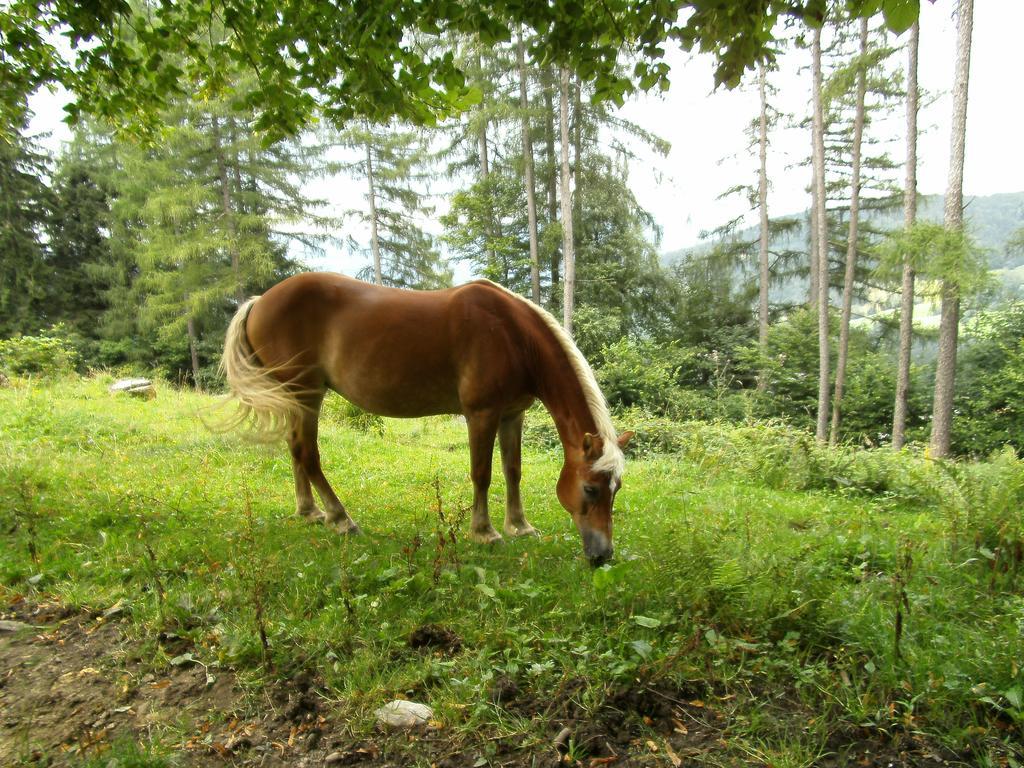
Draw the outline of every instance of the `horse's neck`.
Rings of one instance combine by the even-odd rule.
[[[597,427],[577,374],[567,354],[553,335],[546,344],[541,345],[534,376],[538,390],[536,394],[553,418],[564,449],[581,446],[584,433],[596,433]]]

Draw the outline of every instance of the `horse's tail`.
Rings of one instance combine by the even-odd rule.
[[[276,378],[273,370],[262,365],[250,345],[246,331],[246,322],[252,307],[259,300],[258,295],[243,303],[232,318],[227,330],[220,368],[228,383],[229,399],[238,403],[235,412],[209,426],[217,431],[228,431],[239,427],[247,429],[258,439],[269,441],[284,437],[294,420],[305,410],[293,386]]]

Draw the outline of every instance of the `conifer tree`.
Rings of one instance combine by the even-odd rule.
[[[366,182],[366,208],[346,212],[364,222],[369,229],[372,264],[359,273],[360,278],[395,287],[434,289],[451,285],[452,274],[441,258],[433,238],[418,222],[421,217],[428,216],[433,210],[424,187],[429,179],[432,159],[424,141],[417,132],[395,126],[376,126],[365,122],[341,134],[341,143],[355,150],[357,159],[344,165],[346,172]],[[354,241],[350,241],[350,247],[358,251],[362,248]]]
[[[99,341],[100,317],[107,308],[106,285],[97,270],[110,263],[111,255],[109,238],[110,218],[110,190],[105,186],[101,170],[72,148],[58,159],[53,188],[53,211],[47,223],[49,245],[47,299],[48,312],[86,339]]]
[[[537,304],[541,304],[540,285],[540,269],[534,164],[533,141],[532,137],[530,107],[528,97],[528,82],[525,55],[525,47],[521,31],[517,46],[517,62],[519,78],[520,108],[520,118],[522,125],[522,143],[524,182],[527,204],[531,272],[531,298]]]
[[[867,86],[868,20],[864,17],[860,22],[860,44],[859,55],[856,61],[854,120],[853,135],[851,145],[851,169],[849,222],[843,291],[839,341],[832,408],[832,416],[829,441],[834,446],[838,440],[841,418],[841,412],[849,347],[849,335],[858,247],[858,230],[860,210],[862,141],[865,121],[865,102]]]
[[[814,204],[817,268],[818,272],[817,297],[819,368],[818,402],[816,424],[816,438],[820,443],[826,440],[828,427],[830,370],[829,327],[828,231],[825,204],[826,198],[823,87],[822,74],[821,26],[813,28],[811,49],[813,78],[812,95],[812,158],[814,173]]]
[[[769,249],[770,233],[768,209],[768,187],[767,164],[768,130],[769,121],[767,95],[767,80],[765,63],[761,62],[758,67],[758,88],[760,104],[758,123],[758,155],[759,159],[758,178],[759,245],[758,260],[759,269],[758,322],[758,341],[760,353],[763,359],[767,353],[769,314]],[[760,390],[766,383],[763,371],[758,384]]]
[[[313,155],[319,148],[297,142],[276,142],[266,146],[252,128],[252,115],[236,107],[234,97],[224,96],[200,102],[183,102],[167,113],[163,143],[149,148],[119,145],[114,247],[129,252],[137,271],[130,292],[141,303],[140,330],[153,335],[154,353],[172,377],[187,369],[194,385],[201,386],[205,365],[216,358],[224,327],[240,297],[260,292],[296,269],[288,253],[288,242],[315,246],[320,236],[295,229],[296,223],[320,221],[299,189],[303,178],[316,171]]]
[[[953,93],[953,110],[949,172],[944,207],[944,226],[952,232],[961,232],[963,228],[963,173],[965,150],[968,89],[973,23],[973,0],[958,0],[958,30]],[[960,304],[960,287],[955,276],[947,276],[942,282],[938,357],[934,393],[930,449],[933,456],[939,458],[947,456],[950,449]]]
[[[569,143],[569,99],[570,77],[569,69],[563,66],[560,70],[559,111],[560,143],[560,191],[564,271],[563,292],[563,326],[567,332],[572,333],[575,290],[575,261],[573,231],[573,214]]]
[[[47,158],[27,134],[28,113],[26,109],[18,131],[13,135],[0,139],[0,234],[0,337],[35,331],[53,322],[45,301],[50,276],[46,261],[46,249],[43,242],[44,228],[50,216],[51,197],[49,189],[43,180],[48,170]]]
[[[899,451],[904,446],[910,382],[910,368],[912,345],[915,272],[910,254],[904,254],[902,267],[898,367],[892,433],[892,448]],[[918,84],[917,73],[919,38],[919,23],[915,22],[911,29],[908,45],[906,113],[906,145],[904,203],[904,228],[909,229],[916,222],[917,202],[917,152]]]

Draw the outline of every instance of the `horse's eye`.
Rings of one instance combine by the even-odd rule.
[[[599,494],[599,490],[596,486],[590,485],[584,485],[583,489],[585,497],[589,500],[596,500]]]

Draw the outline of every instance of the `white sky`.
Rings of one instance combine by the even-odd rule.
[[[669,157],[653,159],[647,169],[634,168],[631,177],[635,194],[663,226],[663,250],[669,251],[693,244],[701,229],[710,229],[743,213],[747,205],[738,198],[717,202],[716,196],[734,184],[754,183],[757,157],[746,154],[745,127],[759,112],[757,89],[713,92],[713,68],[710,56],[687,57],[679,51],[671,57],[673,86],[663,98],[641,97],[622,109],[625,116],[660,133],[673,147]],[[1019,33],[1024,27],[1024,1],[976,0],[969,91],[964,187],[967,195],[1024,191],[1024,151],[1020,136],[1024,118],[1024,106],[1015,69],[1022,63]],[[922,3],[919,61],[919,86],[938,98],[919,114],[918,183],[921,194],[944,193],[948,170],[949,132],[956,29],[951,0]],[[809,154],[810,136],[805,130],[792,129],[774,132],[768,159],[770,180],[769,210],[780,216],[808,208],[809,169],[787,168]],[[802,117],[810,112],[810,72],[798,73],[795,69],[810,62],[810,51],[793,51],[780,61],[780,71],[770,78],[778,90],[778,108]],[[902,138],[905,133],[905,114],[901,108],[883,128]],[[893,158],[901,162],[905,152],[902,142],[892,148]],[[659,168],[668,178],[657,181],[652,171]],[[902,69],[906,60],[905,51],[895,54]],[[723,158],[738,153],[739,157],[720,163]]]
[[[744,212],[746,205],[739,197],[719,202],[716,197],[731,185],[752,183],[756,159],[747,154],[746,124],[759,113],[756,89],[713,91],[713,62],[709,55],[688,56],[677,50],[669,52],[672,86],[665,95],[636,97],[623,107],[622,115],[670,141],[673,147],[667,158],[649,155],[634,163],[630,178],[635,194],[663,228],[662,251],[670,251],[695,243],[701,230],[711,229]],[[977,195],[1024,190],[1024,153],[1020,139],[1024,110],[1015,69],[1021,62],[1019,31],[1024,28],[1024,1],[977,0],[975,7],[965,165],[965,194]],[[919,116],[919,189],[924,194],[943,193],[948,168],[950,99],[956,33],[951,0],[922,3],[919,78],[921,87],[937,97]],[[808,169],[793,166],[807,154],[808,132],[793,128],[775,131],[768,159],[770,180],[769,208],[773,215],[799,212],[807,207]],[[797,71],[810,59],[807,51],[793,51],[780,60],[780,71],[772,76],[778,108],[801,117],[809,112],[809,73]],[[47,144],[54,148],[70,134],[61,122],[64,97],[43,92],[33,99],[33,130],[53,132]],[[363,186],[344,177],[312,184],[310,193],[333,200],[337,211],[362,205]],[[353,273],[365,265],[365,257],[333,250],[323,259],[310,259],[312,267]],[[880,129],[901,137],[905,125],[901,110]],[[348,223],[338,239],[351,234],[359,241],[369,240],[362,228]],[[443,196],[436,201],[437,216],[447,207]],[[891,148],[895,159],[902,160],[902,144]],[[465,270],[456,268],[457,280],[467,276]],[[906,53],[897,54],[901,67]]]

